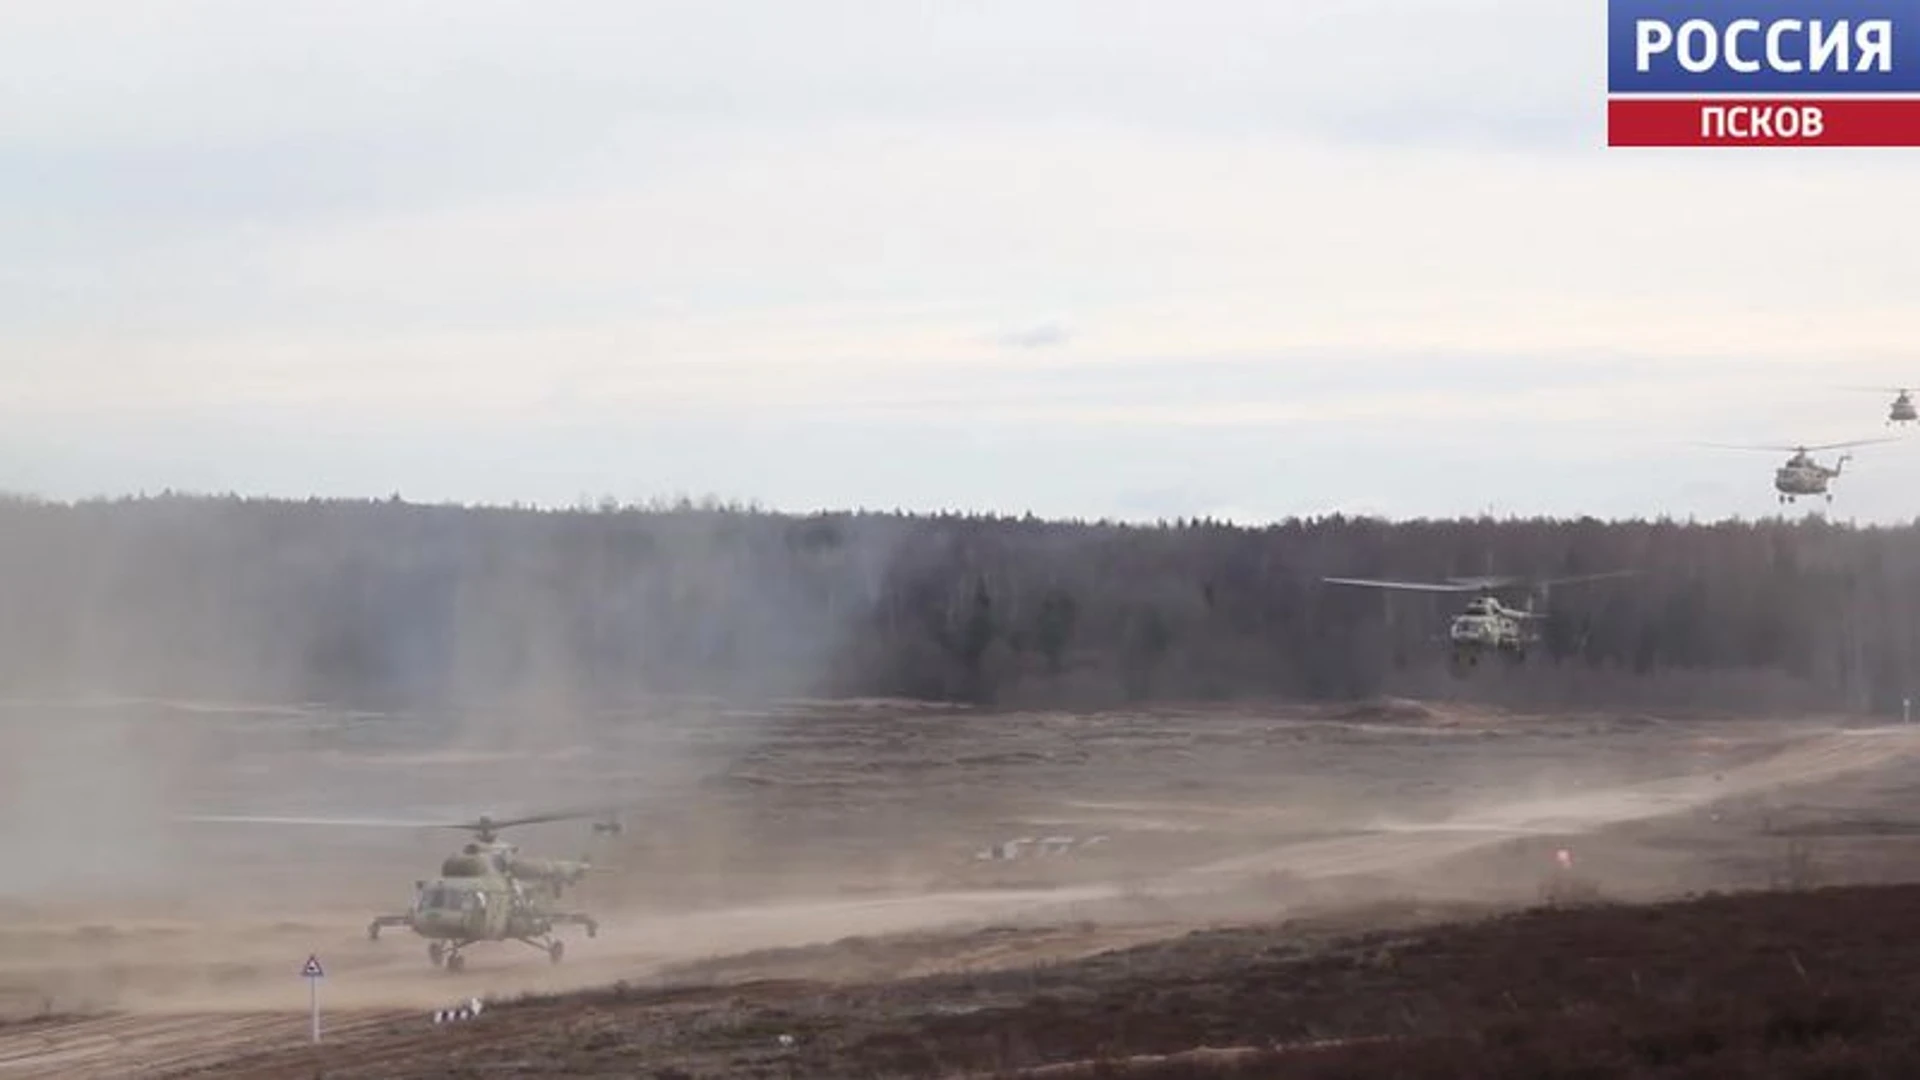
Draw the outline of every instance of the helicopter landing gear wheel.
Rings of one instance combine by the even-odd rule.
[[[588,938],[593,939],[597,937],[597,932],[598,926],[596,921],[588,919],[585,924],[585,931]]]
[[[551,964],[559,964],[564,956],[564,943],[558,940],[554,940],[548,945],[547,950]]]
[[[428,959],[433,967],[440,967],[446,959],[446,951],[441,942],[430,942],[427,948]]]
[[[445,969],[450,973],[458,973],[464,970],[465,960],[463,955],[456,951],[448,954],[445,958]]]
[[[378,941],[380,934],[380,924],[376,921],[369,924],[367,932],[368,940],[373,941]]]

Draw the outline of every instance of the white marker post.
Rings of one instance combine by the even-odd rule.
[[[320,979],[324,978],[324,972],[316,955],[310,955],[302,969],[301,974],[309,982],[310,996],[311,1036],[313,1043],[319,1043],[321,1036],[320,1015],[317,999],[317,987]]]
[[[1911,723],[1911,697],[1903,697],[1903,723]]]

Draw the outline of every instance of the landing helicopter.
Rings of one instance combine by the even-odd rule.
[[[1920,410],[1917,410],[1912,398],[1912,389],[1898,387],[1854,387],[1849,389],[1880,393],[1892,393],[1896,395],[1890,406],[1886,422],[1888,426],[1914,422],[1920,419]]]
[[[1796,502],[1799,497],[1822,496],[1827,503],[1833,501],[1829,483],[1840,476],[1846,462],[1852,458],[1851,454],[1840,454],[1832,467],[1821,465],[1811,457],[1811,451],[1838,449],[1895,441],[1889,437],[1838,442],[1814,446],[1796,445],[1792,446],[1776,445],[1732,446],[1717,444],[1704,444],[1723,449],[1753,450],[1778,452],[1791,451],[1789,459],[1775,470],[1774,481],[1778,502],[1784,505]]]
[[[1451,646],[1450,671],[1462,676],[1478,666],[1482,655],[1490,650],[1516,665],[1525,661],[1529,648],[1539,640],[1534,624],[1547,618],[1549,613],[1535,608],[1535,595],[1545,597],[1551,586],[1625,577],[1636,572],[1629,569],[1546,579],[1529,579],[1505,576],[1458,577],[1437,583],[1332,577],[1322,578],[1325,583],[1393,590],[1477,595],[1449,621],[1448,638]],[[1509,607],[1496,596],[1497,590],[1524,587],[1529,591],[1524,609]]]
[[[463,949],[479,942],[517,941],[546,952],[551,962],[560,963],[565,947],[555,932],[561,926],[581,926],[589,939],[597,936],[598,922],[588,914],[557,909],[564,891],[595,869],[587,855],[576,861],[522,857],[519,846],[499,839],[499,830],[526,824],[593,818],[592,834],[623,832],[621,822],[603,812],[563,811],[496,820],[486,815],[463,822],[244,816],[200,816],[189,819],[201,822],[411,828],[451,828],[473,832],[474,838],[441,863],[438,877],[415,881],[415,898],[405,913],[376,916],[368,925],[368,939],[377,941],[383,928],[404,927],[427,939],[430,964],[457,973],[465,968]]]

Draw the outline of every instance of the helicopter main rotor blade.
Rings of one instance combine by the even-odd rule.
[[[400,828],[418,829],[448,827],[450,823],[440,821],[364,818],[340,818],[250,815],[187,815],[182,820],[200,823],[219,823],[353,827]]]
[[[1877,438],[1854,440],[1823,444],[1807,447],[1808,450],[1829,450],[1900,441],[1890,437],[1881,437]]]
[[[1543,579],[1535,584],[1547,586],[1611,579],[1636,575],[1637,571],[1630,569],[1619,570],[1554,578]]]
[[[505,818],[485,816],[467,822],[447,823],[445,827],[458,828],[476,831],[490,829],[494,830],[521,825],[571,820],[608,817],[612,811],[604,808],[552,811]]]
[[[1428,583],[1349,578],[1326,577],[1322,579],[1324,583],[1397,590],[1445,593],[1458,593],[1478,591],[1479,586],[1470,584],[1450,583]]]
[[[219,823],[427,829],[446,828],[474,831],[496,830],[513,826],[554,821],[594,818],[609,820],[615,812],[610,808],[598,807],[544,812],[495,819],[488,814],[466,820],[448,819],[335,817],[262,815],[188,815],[184,820],[200,823]]]
[[[1723,449],[1794,453],[1802,453],[1900,441],[1892,437],[1879,437],[1868,439],[1851,440],[1821,444],[1725,444],[1701,442],[1693,445]]]
[[[1448,577],[1450,583],[1474,590],[1502,588],[1524,584],[1524,579],[1512,576],[1471,576],[1467,577]]]

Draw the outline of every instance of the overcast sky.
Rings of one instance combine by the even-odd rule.
[[[1699,449],[1690,442],[1818,442],[1882,435],[1886,400],[1843,387],[1920,380],[1920,169],[1908,151],[1605,150],[1604,5],[1512,0],[1157,0],[529,0],[62,1],[0,8],[0,486],[61,497],[171,489],[497,501],[710,494],[781,507],[965,508],[1080,516],[1529,513],[1772,514],[1772,455]],[[1920,515],[1920,434],[1913,445],[1869,446],[1836,486],[1835,517],[1903,521]]]

